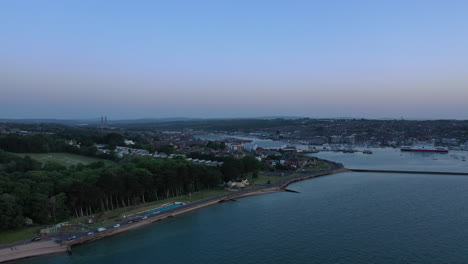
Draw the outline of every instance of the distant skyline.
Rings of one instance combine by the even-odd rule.
[[[219,118],[278,116],[302,116],[314,118],[346,117],[367,118],[444,119],[468,119],[468,1],[402,1],[334,1],[202,1],[12,1],[0,1],[0,118],[46,118],[69,119],[96,118],[106,114],[111,119],[164,118],[170,117]]]

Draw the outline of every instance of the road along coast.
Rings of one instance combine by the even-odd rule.
[[[145,219],[135,223],[108,230],[91,235],[81,237],[75,240],[69,241],[65,241],[61,244],[51,241],[32,242],[17,246],[0,249],[0,263],[27,258],[44,255],[59,253],[71,252],[71,247],[81,244],[112,236],[116,234],[140,228],[149,224],[190,212],[222,202],[250,196],[280,192],[284,191],[287,186],[295,182],[327,175],[350,171],[342,167],[336,168],[338,169],[312,173],[308,173],[290,178],[273,185],[267,187],[256,189],[239,191],[226,195],[220,196],[197,202],[191,203],[169,210],[162,212],[156,216]]]

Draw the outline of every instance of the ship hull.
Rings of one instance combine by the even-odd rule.
[[[401,151],[416,152],[433,152],[444,153],[448,153],[448,150],[443,150],[427,149],[401,149]]]

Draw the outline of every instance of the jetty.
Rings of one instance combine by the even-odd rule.
[[[450,172],[430,171],[421,171],[401,170],[390,170],[370,169],[348,169],[348,171],[357,172],[365,172],[384,173],[396,173],[415,174],[428,174],[447,175],[459,175],[468,176],[468,172]]]

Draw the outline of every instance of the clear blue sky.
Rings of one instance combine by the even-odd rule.
[[[188,1],[38,1],[6,0],[0,2],[0,118],[87,118],[107,115],[110,119],[153,117],[241,117],[284,115],[319,117],[341,117],[346,116],[372,118],[449,118],[468,119],[468,1],[419,1],[415,0],[363,1],[344,0],[302,1],[244,0]]]

